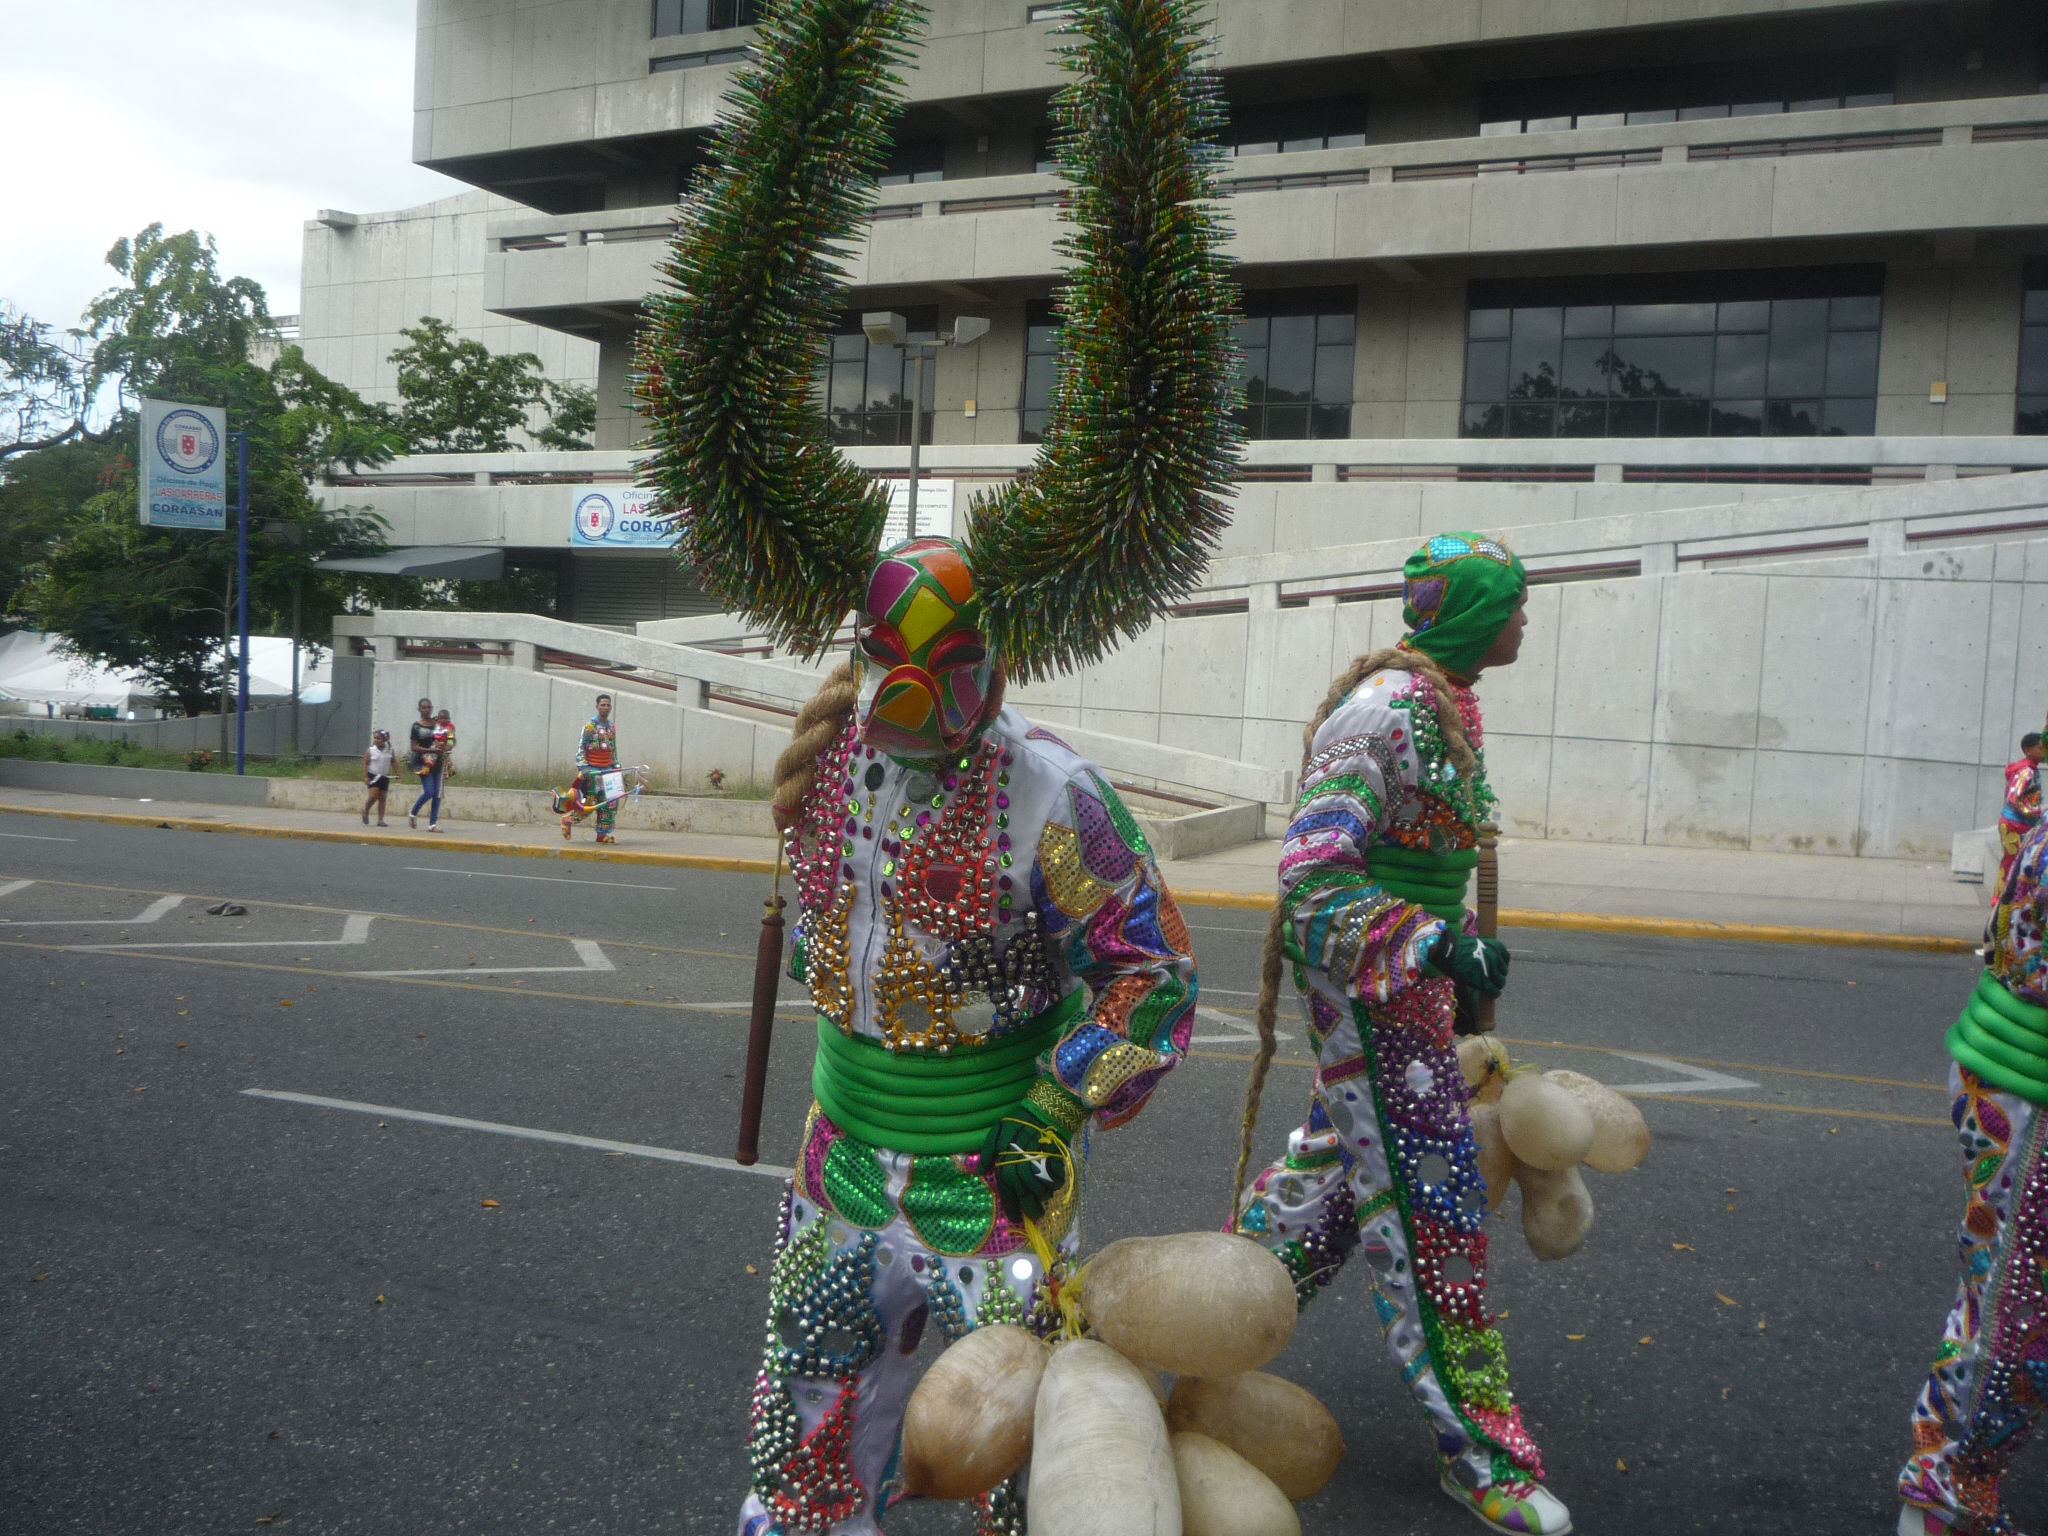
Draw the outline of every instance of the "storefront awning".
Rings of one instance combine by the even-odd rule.
[[[327,559],[316,562],[317,569],[368,574],[470,580],[494,580],[503,577],[504,555],[502,548],[452,547],[414,547],[394,550],[375,556]]]

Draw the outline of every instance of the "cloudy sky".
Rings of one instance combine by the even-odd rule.
[[[0,297],[59,327],[74,324],[83,306],[113,280],[102,259],[113,241],[153,222],[214,233],[224,272],[252,276],[265,285],[275,314],[297,311],[301,225],[322,206],[363,211],[412,205],[458,190],[457,184],[410,164],[414,0],[0,0],[0,92],[18,147],[10,159],[6,217],[0,217]]]

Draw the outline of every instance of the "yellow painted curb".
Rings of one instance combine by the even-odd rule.
[[[580,845],[524,844],[445,836],[429,844],[412,835],[274,826],[122,812],[80,810],[0,803],[0,812],[136,826],[376,846],[406,847],[547,859],[761,874],[773,873],[773,860],[735,856],[684,854]],[[1887,949],[1923,953],[1970,953],[1978,947],[1976,940],[1942,935],[1876,932],[1800,926],[1734,923],[1652,916],[1545,911],[1503,908],[1498,915],[1502,927],[1748,942]],[[1183,890],[1173,893],[1181,905],[1268,912],[1275,900],[1269,895],[1223,891]]]

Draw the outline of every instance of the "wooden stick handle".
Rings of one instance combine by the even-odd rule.
[[[1480,829],[1475,908],[1478,929],[1481,935],[1491,937],[1497,936],[1499,903],[1498,828],[1488,823]],[[1482,996],[1476,999],[1476,1014],[1479,1031],[1490,1034],[1495,1028],[1495,998]]]
[[[768,1061],[780,976],[784,937],[784,910],[786,902],[777,891],[764,905],[764,915],[758,944],[739,1132],[735,1161],[742,1165],[752,1165],[758,1160],[758,1141],[765,1094]]]

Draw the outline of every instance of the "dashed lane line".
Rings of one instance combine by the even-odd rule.
[[[0,928],[50,927],[112,926],[125,928],[155,923],[186,900],[183,895],[163,895],[136,917],[124,919],[96,918],[19,920],[15,919],[0,920]]]
[[[742,1165],[731,1159],[654,1146],[511,1125],[468,1118],[292,1092],[250,1088],[242,1091],[244,1096],[376,1116],[450,1128],[468,1130],[677,1163],[723,1171],[786,1179],[793,1174],[792,1168],[769,1164]]]
[[[357,913],[347,917],[341,938],[328,940],[290,939],[250,941],[246,940],[180,941],[132,941],[120,943],[71,945],[65,948],[78,952],[103,952],[115,950],[137,950],[353,947],[367,945],[374,915]]]
[[[11,840],[26,840],[71,843],[75,843],[78,839],[71,838],[11,833],[0,833],[0,838],[5,838]]]
[[[386,978],[466,975],[551,974],[601,972],[615,972],[616,967],[595,940],[576,939],[571,941],[579,957],[580,964],[569,966],[478,967],[472,966],[429,969],[365,971],[350,974]]]
[[[0,883],[0,898],[7,896],[28,888],[35,884],[35,880],[27,879],[22,879],[9,882]]]

